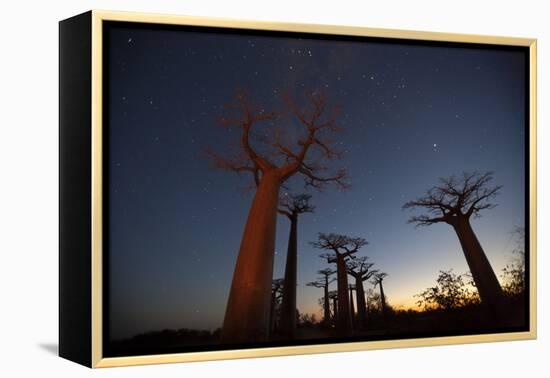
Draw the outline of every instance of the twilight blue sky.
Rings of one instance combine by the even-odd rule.
[[[239,243],[253,191],[246,190],[251,178],[213,169],[204,152],[210,147],[223,155],[238,137],[236,130],[227,131],[217,122],[238,87],[247,90],[253,102],[268,109],[282,107],[278,94],[284,90],[297,95],[307,89],[324,90],[330,103],[342,109],[339,122],[345,130],[339,137],[344,156],[334,167],[345,166],[351,176],[352,189],[343,192],[330,188],[321,193],[312,192],[317,211],[300,217],[299,242],[298,310],[321,314],[317,301],[321,290],[304,286],[316,277],[316,271],[327,266],[308,242],[315,240],[318,232],[333,232],[365,237],[370,243],[358,255],[368,255],[378,268],[388,273],[384,288],[391,305],[407,307],[415,305],[413,296],[434,283],[439,270],[452,268],[460,273],[468,270],[457,238],[448,224],[416,229],[406,221],[412,213],[400,209],[404,202],[421,195],[441,177],[473,170],[495,172],[495,184],[504,185],[495,207],[472,224],[497,274],[508,261],[515,244],[511,231],[524,223],[525,134],[525,57],[523,51],[467,48],[456,46],[389,43],[255,35],[138,28],[122,25],[111,28],[108,36],[109,110],[109,208],[110,324],[113,339],[165,328],[190,328],[213,329],[221,325]],[[274,279],[283,276],[289,222],[282,216],[278,222]],[[290,182],[291,189],[302,190],[299,178]]]

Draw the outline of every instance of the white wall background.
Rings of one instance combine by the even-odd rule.
[[[280,0],[267,2],[242,0],[220,1],[209,0],[41,1],[3,1],[0,40],[0,327],[0,375],[4,377],[43,376],[79,377],[93,374],[104,377],[123,376],[141,377],[154,376],[180,377],[233,376],[292,377],[296,376],[329,377],[363,376],[374,377],[483,377],[548,376],[550,349],[547,304],[549,283],[548,258],[550,219],[549,186],[550,136],[547,127],[549,99],[550,31],[545,1],[495,1],[465,0],[449,2],[438,0],[320,1]],[[55,356],[57,344],[58,150],[57,102],[58,21],[91,8],[224,17],[308,23],[321,23],[448,32],[535,37],[539,39],[539,202],[539,269],[539,337],[537,341],[514,342],[287,357],[110,369],[93,372]]]

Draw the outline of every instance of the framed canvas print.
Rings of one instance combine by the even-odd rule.
[[[87,366],[96,367],[524,339],[536,338],[536,40],[530,39],[433,33],[319,25],[307,25],[93,11],[60,22],[60,356]]]

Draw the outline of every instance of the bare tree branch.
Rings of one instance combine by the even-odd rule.
[[[365,238],[357,237],[351,237],[343,235],[331,233],[329,234],[319,233],[318,240],[314,242],[310,242],[311,245],[316,248],[331,251],[331,253],[321,255],[321,257],[326,258],[329,260],[335,259],[337,255],[345,257],[351,256],[360,250],[359,249],[368,244]]]
[[[409,223],[414,223],[418,226],[427,226],[435,223],[444,222],[452,224],[457,217],[464,217],[469,218],[473,215],[478,217],[480,211],[497,206],[489,201],[497,195],[503,186],[489,186],[493,178],[493,172],[487,172],[483,174],[476,172],[467,173],[466,172],[459,178],[453,176],[440,178],[440,185],[434,187],[429,190],[424,197],[408,202],[403,205],[403,209],[409,209],[422,208],[426,210],[425,214],[414,216],[410,218]]]
[[[383,272],[379,272],[373,275],[375,276],[373,277],[371,282],[375,287],[383,282],[383,281],[388,275],[387,273]]]
[[[337,108],[328,106],[326,95],[318,91],[307,92],[299,102],[287,94],[283,94],[282,100],[289,112],[278,111],[274,112],[252,105],[244,91],[236,91],[234,102],[225,106],[228,114],[219,120],[230,131],[236,128],[240,131],[238,148],[241,152],[235,157],[223,157],[212,152],[208,154],[217,168],[240,173],[252,173],[256,187],[268,171],[275,171],[282,183],[295,174],[303,175],[306,186],[321,190],[329,184],[334,184],[341,189],[349,188],[347,171],[342,168],[330,173],[328,166],[321,163],[342,158],[342,151],[337,150],[332,137],[341,130],[335,121],[339,112]],[[289,131],[293,127],[300,127],[297,137],[295,131]]]
[[[247,94],[241,90],[237,90],[235,96],[235,103],[227,105],[225,109],[231,109],[235,113],[235,117],[220,117],[220,124],[227,126],[235,126],[241,129],[240,146],[254,166],[265,171],[270,168],[272,168],[272,164],[264,157],[260,156],[252,146],[250,140],[253,127],[259,122],[271,120],[275,120],[277,116],[275,112],[266,112],[264,109],[258,108],[250,104],[247,98]],[[232,170],[235,170],[230,159],[224,164]]]
[[[328,160],[338,159],[342,156],[341,152],[336,150],[332,145],[329,135],[337,132],[341,129],[336,125],[336,116],[338,112],[334,107],[326,117],[325,114],[327,112],[326,97],[322,92],[313,91],[306,94],[305,97],[308,104],[308,108],[304,109],[299,107],[294,99],[288,94],[283,94],[283,100],[287,105],[295,117],[299,120],[305,131],[306,137],[298,140],[299,152],[294,152],[290,148],[283,146],[277,141],[276,146],[279,150],[285,153],[288,158],[289,164],[282,168],[283,176],[287,177],[295,173],[299,173],[305,176],[307,186],[320,190],[328,183],[334,183],[339,187],[343,189],[348,188],[349,184],[346,182],[347,174],[346,170],[342,169],[333,174],[329,174],[328,176],[320,175],[321,170],[318,165],[315,165],[308,161],[309,152],[313,147],[317,146],[323,159]]]
[[[310,213],[314,212],[315,208],[310,202],[312,196],[308,194],[304,194],[290,195],[286,194],[280,199],[278,212],[290,218],[296,217],[300,214],[305,213]]]
[[[375,263],[368,262],[368,256],[363,256],[358,258],[348,261],[346,265],[346,270],[352,277],[360,279],[363,281],[370,279],[374,274],[378,273],[378,270],[371,270]]]

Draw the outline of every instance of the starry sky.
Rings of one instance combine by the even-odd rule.
[[[329,102],[341,108],[338,120],[344,131],[337,137],[344,156],[334,166],[348,169],[352,186],[347,192],[329,188],[320,193],[310,191],[316,212],[302,215],[299,222],[297,299],[299,311],[322,315],[317,301],[322,290],[304,285],[317,277],[316,271],[327,266],[309,242],[316,239],[318,232],[333,232],[364,237],[370,242],[357,256],[368,255],[377,268],[389,273],[383,287],[390,303],[397,308],[415,307],[413,296],[434,283],[439,271],[453,268],[459,274],[468,270],[459,242],[451,227],[443,223],[419,229],[406,223],[412,212],[400,209],[405,202],[420,196],[441,177],[468,171],[494,171],[494,183],[503,185],[496,207],[471,223],[498,275],[509,259],[516,245],[512,231],[525,222],[525,55],[524,50],[376,40],[333,39],[316,36],[243,32],[223,33],[217,30],[146,27],[120,23],[107,28],[108,158],[109,233],[108,242],[110,338],[117,339],[152,330],[185,328],[214,329],[221,326],[242,230],[253,195],[248,176],[215,169],[205,153],[209,148],[223,154],[238,141],[238,130],[225,129],[217,122],[238,88],[246,90],[254,103],[267,109],[281,108],[280,93],[284,91],[298,96],[306,90],[323,90]],[[289,222],[283,216],[278,219],[274,278],[283,277]],[[288,184],[290,190],[303,192],[302,180],[294,177]]]

